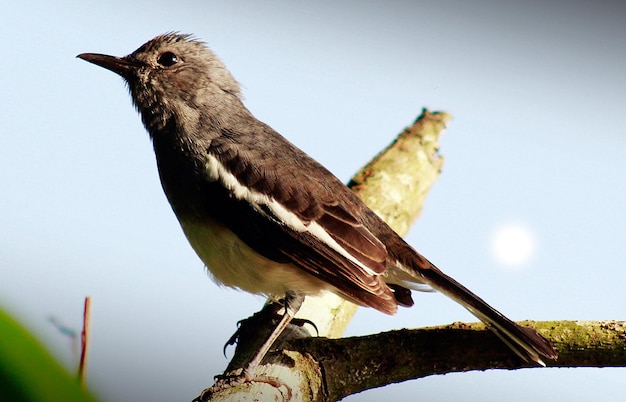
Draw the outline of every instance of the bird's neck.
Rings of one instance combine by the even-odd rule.
[[[206,172],[212,150],[218,153],[212,156],[219,156],[219,146],[214,143],[234,141],[240,149],[255,145],[245,129],[241,127],[240,121],[245,118],[251,125],[258,123],[237,96],[222,96],[219,102],[212,100],[210,92],[196,95],[195,102],[183,102],[165,104],[160,102],[146,103],[140,109],[144,123],[150,134],[153,144],[162,185],[170,203],[178,216],[207,211],[206,205],[216,203],[207,189],[214,187],[216,179]],[[200,98],[204,102],[195,105]],[[199,205],[193,206],[194,201]]]

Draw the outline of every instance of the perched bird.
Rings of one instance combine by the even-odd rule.
[[[255,118],[242,102],[239,84],[212,51],[189,35],[169,33],[152,39],[124,58],[86,52],[78,57],[119,74],[126,82],[135,105],[152,140],[162,186],[189,242],[218,283],[257,294],[284,296],[285,313],[273,333],[246,368],[245,375],[249,380],[266,352],[297,311],[305,296],[329,290],[356,304],[371,307],[387,314],[395,314],[398,305],[413,305],[410,290],[425,284],[439,291],[462,305],[481,320],[525,361],[545,365],[543,359],[555,360],[557,355],[549,343],[534,330],[518,326],[459,283],[445,274],[411,247],[334,175],[267,125]]]

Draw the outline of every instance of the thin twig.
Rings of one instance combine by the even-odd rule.
[[[79,365],[79,381],[82,387],[85,387],[86,379],[87,362],[88,358],[88,354],[90,339],[91,306],[91,300],[89,296],[87,296],[84,301],[83,324],[81,335],[81,353]]]

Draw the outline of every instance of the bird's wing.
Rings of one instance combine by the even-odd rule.
[[[249,246],[265,256],[280,262],[288,261],[331,285],[347,298],[360,304],[370,306],[387,313],[394,313],[398,308],[392,289],[386,286],[384,274],[388,265],[388,255],[386,247],[359,219],[359,213],[366,209],[347,187],[323,167],[290,144],[287,152],[284,147],[246,147],[236,146],[227,136],[211,142],[209,169],[228,192],[229,206],[236,205],[237,210],[223,215],[221,220]],[[280,149],[282,154],[273,153],[273,149]],[[244,158],[241,152],[247,152]]]

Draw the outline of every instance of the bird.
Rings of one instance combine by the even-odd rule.
[[[293,318],[306,296],[330,291],[357,305],[370,307],[386,314],[395,314],[399,306],[414,305],[411,291],[427,286],[442,293],[463,306],[478,318],[526,363],[545,366],[545,360],[557,360],[557,354],[548,341],[533,329],[517,325],[458,282],[443,272],[405,241],[336,176],[269,126],[256,118],[244,105],[240,85],[219,58],[200,40],[189,34],[170,32],[151,39],[127,56],[119,57],[96,53],[81,53],[77,57],[116,73],[124,79],[134,104],[152,141],[162,188],[188,241],[218,284],[272,297],[283,297],[284,313],[272,333],[246,366],[244,376],[249,381],[274,341]]]

